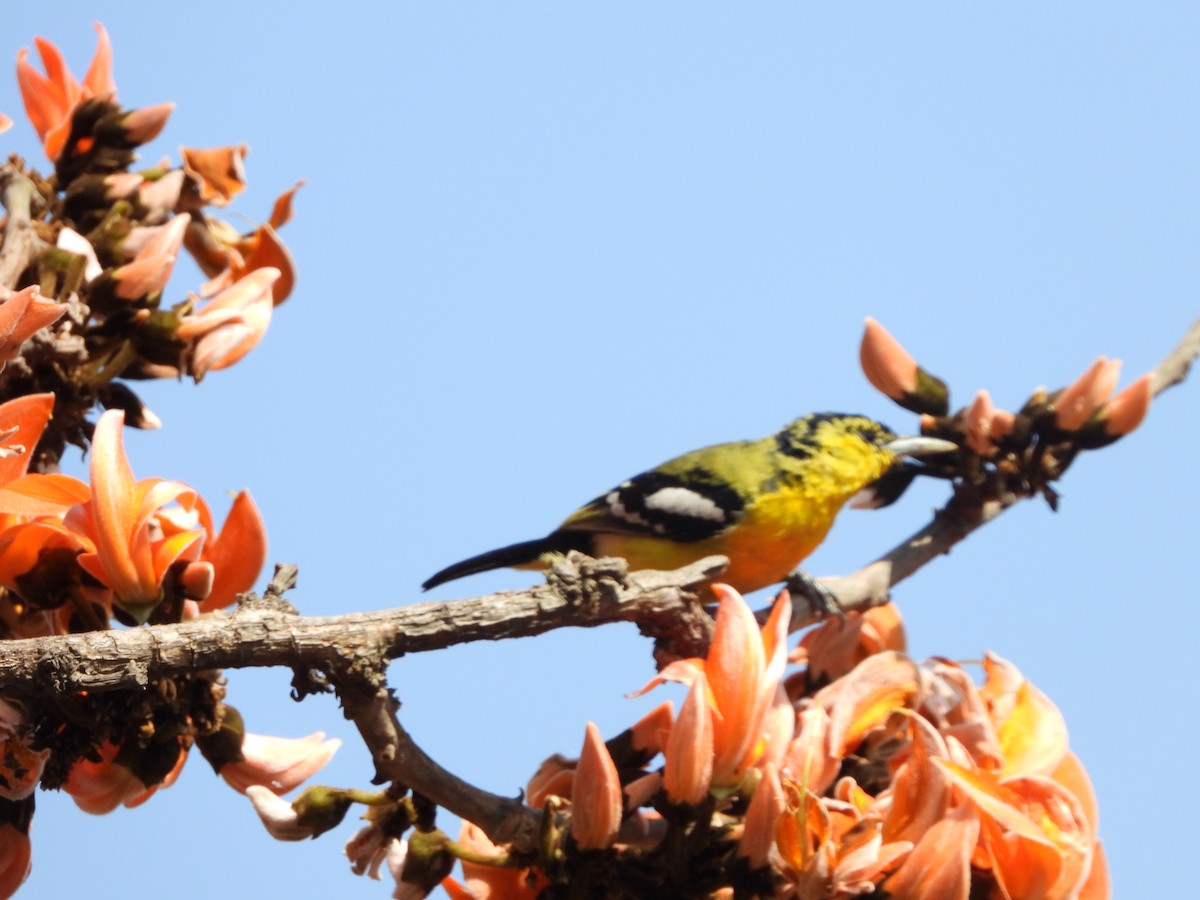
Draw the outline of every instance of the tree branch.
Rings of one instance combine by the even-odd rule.
[[[1186,378],[1191,366],[1200,353],[1200,319],[1197,319],[1174,349],[1161,361],[1154,371],[1153,394],[1157,396],[1167,389],[1182,382]]]
[[[7,221],[0,250],[0,285],[12,289],[16,288],[18,278],[33,261],[37,254],[39,242],[32,225],[32,202],[37,190],[32,180],[18,170],[13,163],[0,167],[0,195],[7,212]]]
[[[976,487],[958,484],[951,500],[935,513],[931,522],[878,559],[849,575],[821,577],[821,584],[831,590],[845,611],[862,611],[887,602],[889,589],[918,570],[938,556],[948,553],[953,546],[1018,502],[1033,497],[1035,493],[1020,494],[1002,490],[997,484],[990,483]],[[1183,337],[1154,370],[1153,394],[1157,396],[1185,379],[1192,364],[1200,354],[1200,319],[1196,319]],[[791,631],[799,630],[817,621],[818,615],[806,598],[794,597]]]
[[[300,695],[332,685],[374,757],[377,781],[390,781],[415,790],[446,809],[480,826],[496,842],[510,842],[518,849],[532,849],[541,817],[517,799],[502,797],[476,788],[439,766],[415,742],[396,717],[397,704],[383,677],[387,662],[408,653],[434,650],[472,641],[531,636],[564,626],[593,627],[611,622],[631,621],[655,639],[659,654],[668,657],[700,653],[710,638],[711,621],[689,590],[719,575],[726,562],[721,556],[708,558],[673,572],[644,571],[627,575],[623,560],[592,560],[576,555],[553,567],[547,585],[460,601],[421,603],[381,612],[324,617],[301,617],[281,596],[294,585],[295,567],[279,567],[264,597],[247,596],[234,614],[174,624],[0,642],[0,685],[6,696],[53,698],[81,691],[141,690],[156,679],[207,669],[283,666],[294,669]]]
[[[0,686],[25,694],[46,695],[69,691],[100,691],[144,687],[150,680],[200,669],[266,667],[335,669],[349,659],[381,661],[469,642],[531,636],[563,627],[593,627],[619,621],[633,621],[675,655],[692,654],[707,642],[707,616],[697,608],[691,589],[720,574],[726,560],[713,556],[671,572],[645,571],[622,575],[624,562],[573,557],[550,572],[550,584],[452,602],[426,602],[384,611],[324,617],[301,617],[251,598],[231,616],[215,616],[178,624],[0,641]]]
[[[487,792],[464,781],[435,762],[420,748],[401,724],[396,715],[397,702],[381,680],[334,676],[347,715],[355,724],[372,755],[376,768],[376,783],[387,781],[414,789],[438,805],[479,826],[495,843],[510,843],[519,851],[533,850],[539,830],[540,814],[526,806],[519,798],[507,798]]]

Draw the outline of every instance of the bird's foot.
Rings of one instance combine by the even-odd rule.
[[[844,611],[837,597],[833,592],[814,577],[801,569],[797,568],[786,577],[784,584],[791,594],[805,597],[817,618],[844,615]]]

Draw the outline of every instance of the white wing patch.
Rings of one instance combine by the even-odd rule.
[[[672,515],[724,523],[726,519],[725,511],[711,499],[685,487],[673,486],[659,489],[646,497],[644,501],[646,509],[659,511]]]
[[[620,500],[618,490],[613,490],[605,497],[610,514],[619,519],[641,526],[649,527],[651,523],[639,514],[626,509]],[[626,482],[623,486],[627,486],[630,482]]]

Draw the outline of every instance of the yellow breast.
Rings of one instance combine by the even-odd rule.
[[[842,502],[808,496],[801,486],[763,495],[747,509],[736,527],[725,533],[697,542],[679,543],[648,536],[602,533],[595,534],[596,551],[601,555],[624,557],[632,570],[677,568],[709,555],[723,555],[730,558],[730,564],[719,580],[744,593],[779,583],[820,544],[828,532]]]

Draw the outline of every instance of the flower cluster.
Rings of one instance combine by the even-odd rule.
[[[860,349],[861,366],[871,384],[902,407],[921,414],[922,435],[952,439],[992,466],[1005,465],[1036,443],[1052,456],[1053,469],[1039,473],[1024,473],[1053,479],[1061,476],[1077,450],[1101,448],[1136,430],[1148,412],[1154,389],[1154,374],[1144,374],[1114,396],[1122,362],[1101,356],[1073,383],[1053,393],[1039,387],[1017,413],[996,407],[987,389],[979,390],[969,406],[949,415],[949,391],[944,382],[921,367],[902,345],[875,320],[868,317]]]
[[[0,376],[0,397],[50,391],[57,397],[51,440],[86,445],[86,414],[96,404],[126,411],[129,426],[158,428],[158,418],[144,406],[125,380],[187,375],[197,381],[242,359],[264,337],[274,308],[289,296],[295,281],[294,265],[276,231],[291,218],[296,185],[279,197],[266,222],[243,234],[218,215],[245,187],[245,145],[182,150],[178,166],[167,159],[137,170],[135,149],[156,137],[167,124],[173,103],[129,110],[118,105],[108,35],[98,24],[99,45],[85,76],[77,81],[52,42],[39,38],[35,42],[45,73],[33,66],[25,49],[18,55],[18,79],[26,113],[55,169],[52,177],[44,178],[15,158],[4,169],[9,232],[24,224],[29,240],[5,243],[5,271],[17,272],[17,283],[0,286],[0,359],[11,360],[22,341],[39,332],[24,352],[25,364]],[[175,263],[186,250],[209,280],[180,300],[169,304],[164,298]],[[20,327],[3,332],[9,320]],[[0,117],[0,131],[12,120]]]
[[[256,582],[266,558],[266,527],[248,491],[239,493],[220,528],[203,496],[179,481],[134,477],[123,447],[123,427],[156,428],[160,422],[121,379],[189,376],[196,380],[238,361],[262,339],[274,306],[286,299],[295,280],[290,256],[275,231],[290,218],[294,187],[279,198],[268,222],[243,235],[214,214],[244,188],[244,146],[185,151],[179,167],[166,160],[134,172],[135,150],[163,130],[174,104],[127,110],[118,105],[108,35],[99,25],[99,47],[83,79],[76,80],[52,42],[35,40],[44,73],[19,52],[16,71],[26,112],[55,170],[46,178],[13,156],[0,169],[7,214],[0,249],[0,435],[0,639],[45,637],[151,623],[174,623],[219,613]],[[0,698],[0,896],[11,896],[29,872],[34,787],[62,788],[88,813],[138,805],[175,780],[194,746],[235,791],[289,792],[327,762],[339,744],[319,734],[292,741],[246,733],[237,710],[225,703],[224,679],[215,670],[151,679],[145,690],[78,692],[57,697]],[[162,303],[167,282],[182,250],[190,252],[209,281],[174,306]],[[91,449],[87,481],[56,472],[67,443]],[[107,409],[94,423],[88,418],[97,403]],[[0,115],[0,132],[13,123]]]
[[[53,395],[40,394],[0,404],[0,432],[7,436],[0,448],[0,543],[0,627],[5,637],[33,637],[105,628],[113,616],[130,623],[178,621],[228,606],[255,582],[266,559],[266,537],[263,521],[248,491],[238,494],[223,528],[217,530],[205,499],[183,483],[155,478],[136,480],[123,450],[123,411],[104,412],[94,430],[88,482],[60,474],[28,473],[28,463],[53,408]]]
[[[762,629],[741,596],[721,587],[715,631],[708,657],[671,663],[643,691],[670,679],[690,686],[678,715],[665,703],[628,731],[604,743],[590,724],[579,760],[551,757],[529,784],[528,800],[543,807],[550,828],[559,828],[553,851],[519,859],[468,823],[458,844],[465,882],[447,878],[444,886],[455,898],[534,898],[547,886],[587,878],[605,896],[766,896],[829,900],[882,891],[893,900],[982,897],[1107,898],[1107,866],[1097,838],[1095,801],[1085,771],[1068,747],[1065,723],[1055,707],[1007,661],[987,655],[982,684],[976,684],[962,666],[939,658],[919,664],[905,656],[903,628],[891,605],[827,621],[807,634],[789,660],[801,667],[789,674],[784,640],[791,607],[786,594],[780,595]]]
[[[262,519],[248,492],[239,492],[222,527],[217,528],[205,499],[181,482],[134,478],[122,446],[122,411],[107,411],[94,428],[89,480],[26,471],[51,412],[54,396],[42,393],[0,404],[0,636],[11,639],[109,629],[113,622],[174,622],[198,617],[226,607],[255,583],[266,557],[266,536]],[[223,703],[224,689],[217,672],[201,672],[178,679],[158,696],[80,693],[72,699],[71,722],[58,721],[52,707],[24,708],[0,699],[0,826],[11,825],[0,836],[26,849],[7,848],[14,865],[0,868],[0,896],[9,896],[24,878],[29,862],[27,828],[36,784],[66,789],[82,810],[97,814],[141,803],[174,781],[194,744],[231,786],[241,791],[254,784],[281,793],[291,790],[327,761],[339,743],[316,735],[295,742],[245,733],[236,709]]]

